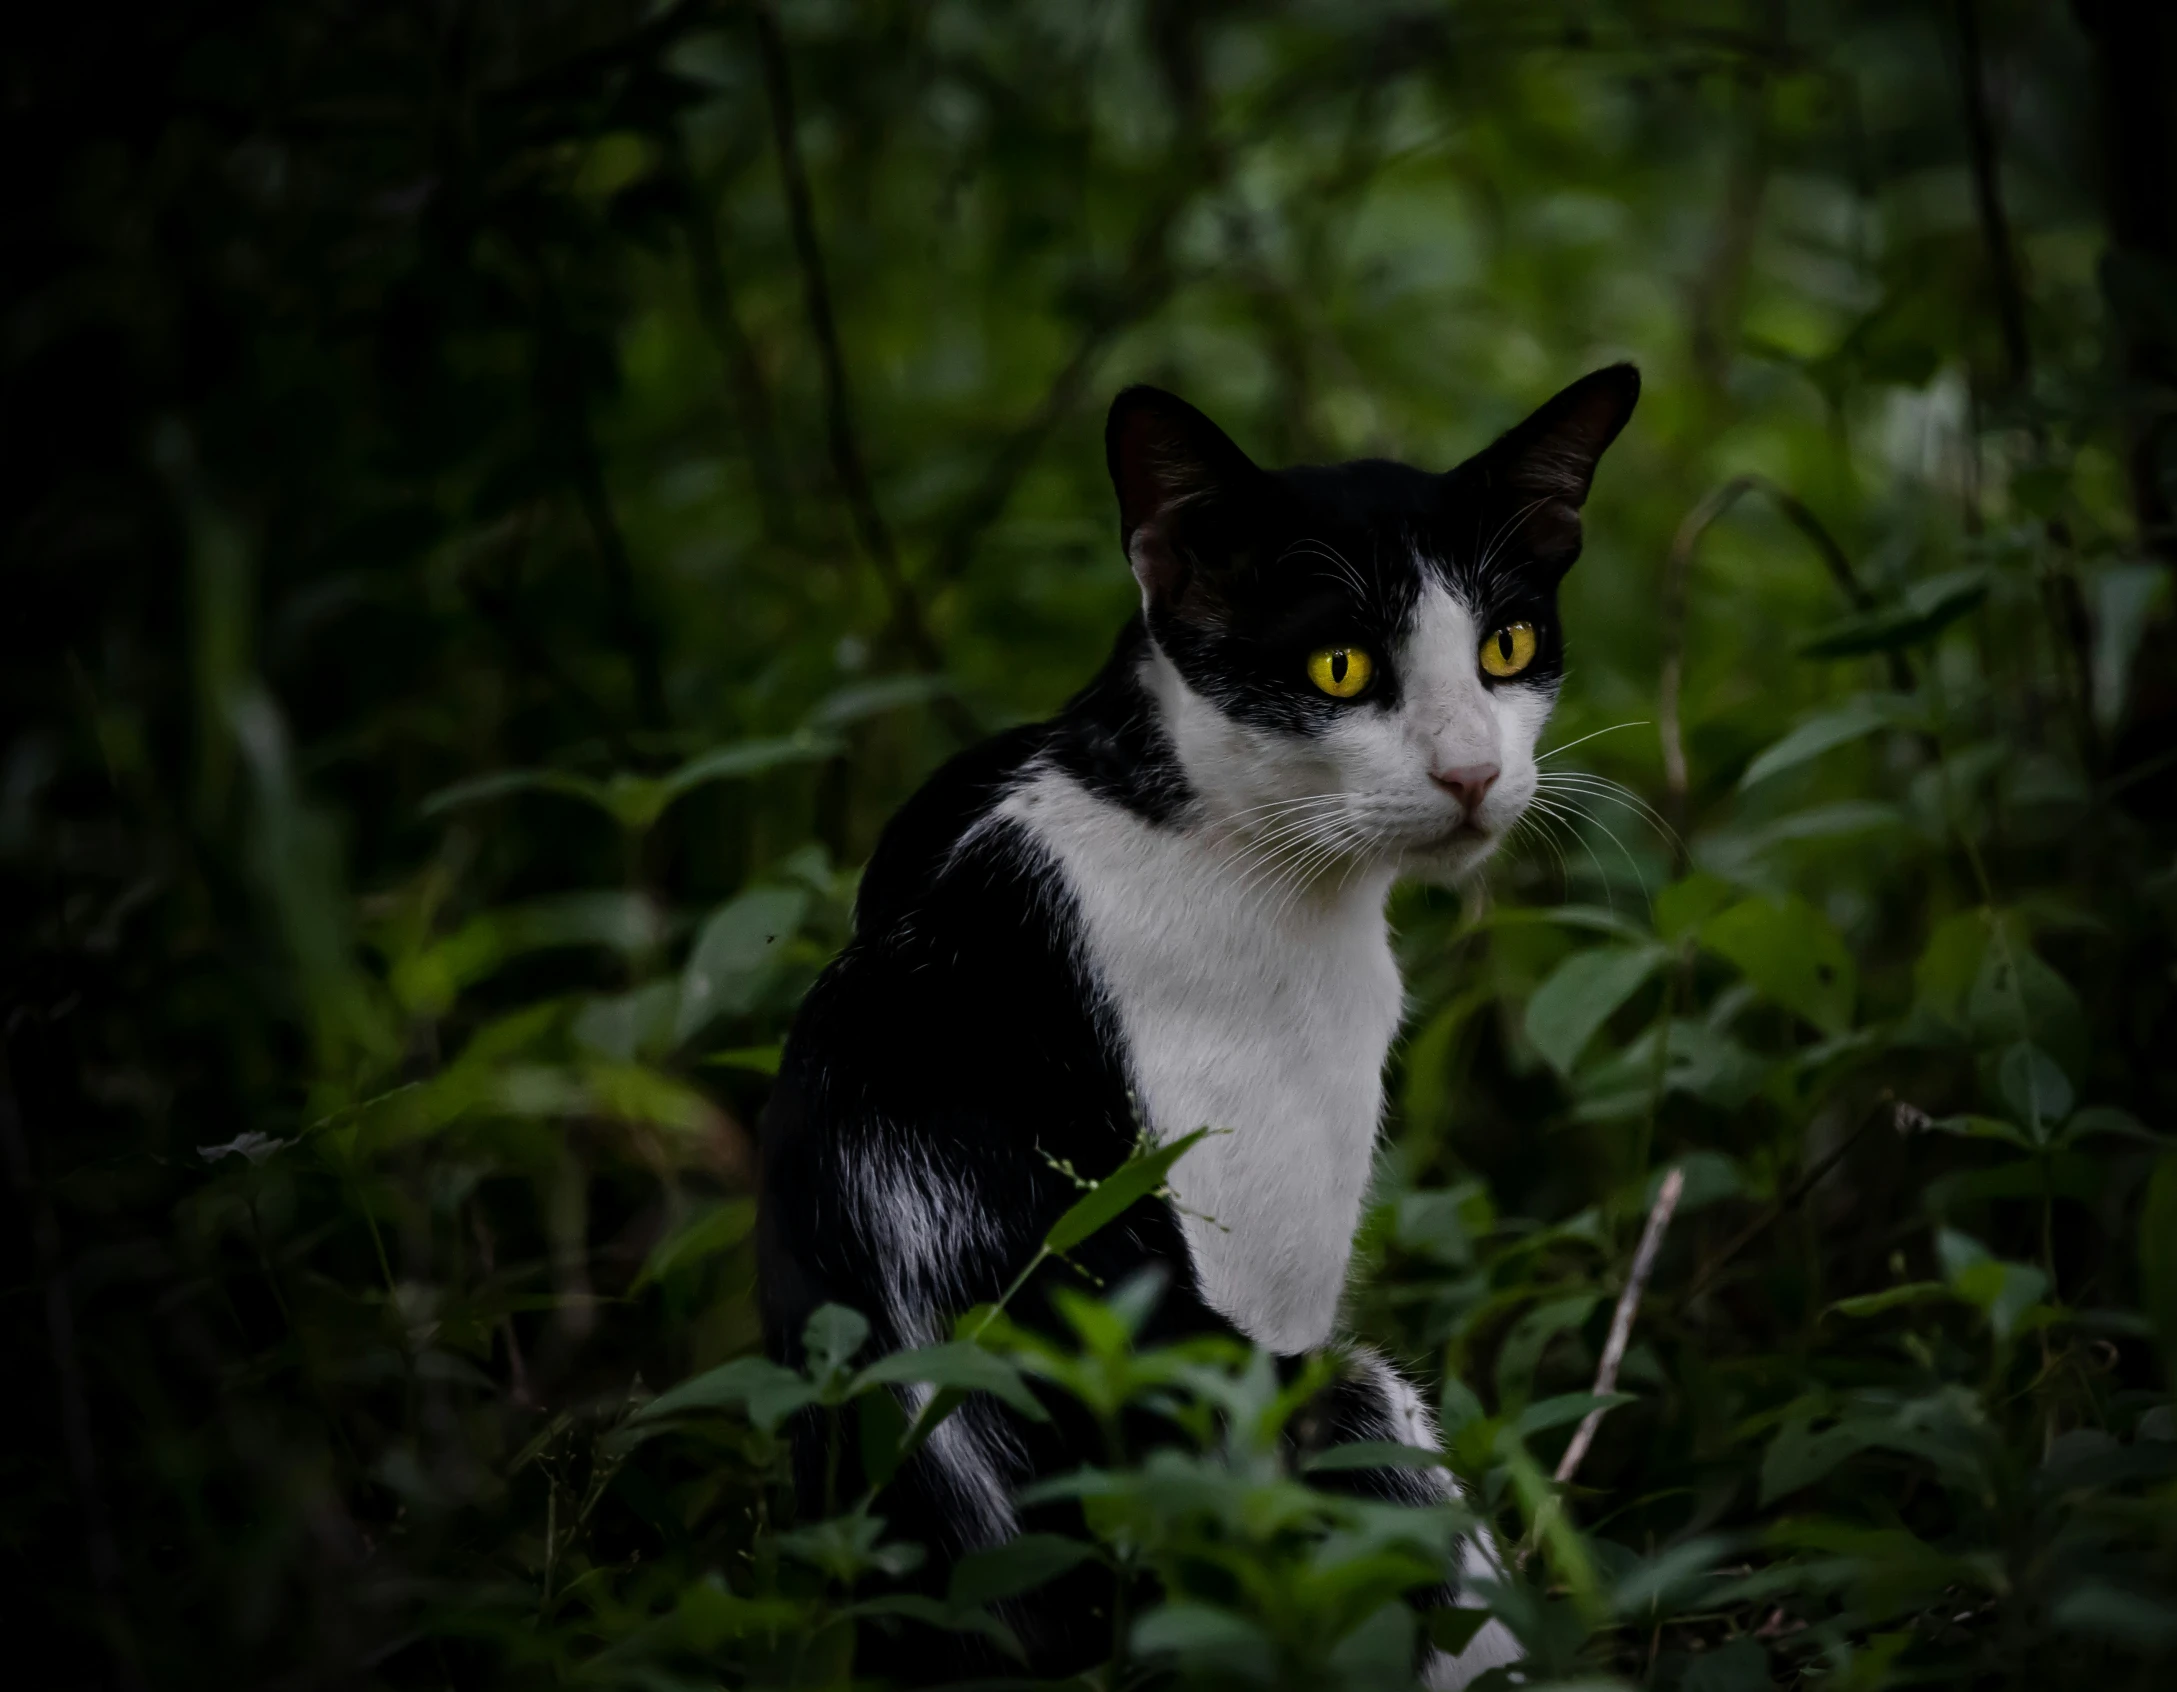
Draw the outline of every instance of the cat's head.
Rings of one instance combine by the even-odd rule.
[[[1556,587],[1581,550],[1581,513],[1599,457],[1627,421],[1640,391],[1636,369],[1618,364],[1577,381],[1483,451],[1443,474],[1378,460],[1272,471],[1259,468],[1202,412],[1157,388],[1129,387],[1112,404],[1106,450],[1121,509],[1121,540],[1139,584],[1151,643],[1143,667],[1205,824],[1249,837],[1257,860],[1283,880],[1364,860],[1427,876],[1458,876],[1480,865],[1523,813],[1537,790],[1535,748],[1564,672]]]

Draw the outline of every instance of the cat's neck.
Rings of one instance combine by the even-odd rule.
[[[1379,924],[1396,867],[1368,855],[1340,850],[1336,842],[1308,828],[1312,786],[1331,772],[1293,767],[1290,746],[1269,754],[1209,701],[1191,690],[1147,634],[1138,616],[1122,631],[1104,668],[1055,718],[1044,760],[1095,799],[1118,807],[1164,835],[1198,873],[1221,874],[1231,882],[1231,914],[1300,921],[1372,919]]]

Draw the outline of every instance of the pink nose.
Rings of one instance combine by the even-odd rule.
[[[1500,766],[1494,763],[1483,763],[1432,771],[1432,779],[1456,798],[1469,813],[1478,807],[1489,789],[1501,773]]]

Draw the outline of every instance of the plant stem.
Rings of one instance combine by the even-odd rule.
[[[1663,1238],[1684,1190],[1683,1168],[1674,1166],[1664,1177],[1650,1211],[1624,1287],[1619,1297],[1591,1393],[1597,1398],[1613,1392],[1644,1288],[1653,1271]],[[1599,1405],[1584,1417],[1557,1465],[1554,1478],[1560,1485],[1569,1482],[1584,1459],[1605,1412]]]

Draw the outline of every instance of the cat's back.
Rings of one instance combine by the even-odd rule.
[[[894,815],[863,873],[853,939],[814,984],[795,1020],[761,1127],[765,1198],[760,1212],[768,1325],[789,1350],[802,1313],[829,1298],[868,1308],[875,1289],[896,1314],[894,1342],[920,1339],[918,1313],[966,1305],[982,1272],[1017,1260],[1073,1190],[1057,1162],[1092,1176],[1118,1163],[1134,1137],[1123,1069],[1075,955],[1076,916],[1063,883],[1005,806],[1046,750],[1052,729],[1039,723],[1010,731],[954,757]]]

